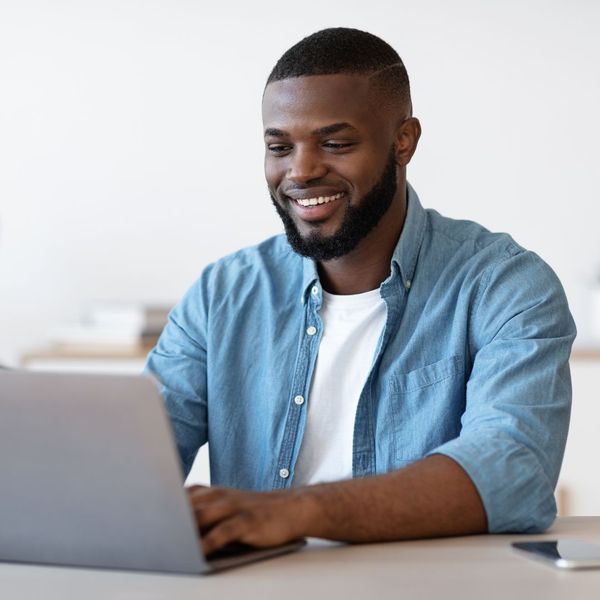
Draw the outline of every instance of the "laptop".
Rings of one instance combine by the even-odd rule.
[[[202,574],[293,551],[301,547],[304,540],[271,549],[241,548],[227,549],[211,558],[203,556],[198,530],[183,486],[183,477],[171,429],[156,382],[147,376],[48,373],[19,370],[0,370],[0,560],[70,566]]]

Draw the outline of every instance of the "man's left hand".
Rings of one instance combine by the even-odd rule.
[[[306,533],[306,524],[309,519],[309,505],[303,500],[302,495],[290,491],[260,492],[250,492],[226,488],[194,486],[187,489],[188,496],[195,516],[198,527],[202,534],[202,542],[204,553],[209,554],[232,542],[239,542],[258,547],[267,547],[276,546],[303,537]]]

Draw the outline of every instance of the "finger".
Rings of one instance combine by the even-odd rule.
[[[201,529],[209,527],[235,514],[239,510],[237,503],[227,499],[221,501],[217,501],[210,503],[203,503],[199,505],[192,505],[197,525]]]
[[[241,542],[249,527],[248,519],[243,515],[238,514],[216,525],[206,535],[202,537],[202,544],[205,556],[233,542]]]
[[[228,490],[225,488],[201,486],[194,486],[186,489],[188,495],[188,499],[195,505],[199,505],[203,502],[211,502],[222,497],[227,494]]]
[[[245,533],[238,540],[252,546],[265,548],[277,546],[298,538],[298,536],[292,535],[291,531],[283,527],[275,525],[263,523],[263,526],[249,525]]]

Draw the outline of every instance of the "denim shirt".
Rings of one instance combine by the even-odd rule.
[[[541,531],[550,525],[557,513],[553,494],[560,468],[569,424],[571,389],[568,360],[576,329],[561,285],[553,271],[536,255],[520,247],[508,235],[491,233],[476,223],[445,218],[435,211],[423,209],[414,190],[409,185],[407,217],[390,265],[390,273],[379,289],[387,307],[387,318],[356,412],[353,439],[353,477],[363,477],[390,472],[432,454],[444,454],[459,463],[475,484],[485,507],[490,532]],[[210,443],[211,484],[254,490],[290,488],[304,433],[310,386],[323,329],[319,313],[323,294],[315,263],[294,253],[282,234],[209,265],[171,313],[159,341],[148,357],[146,370],[158,379],[186,474],[201,444]],[[293,401],[303,395],[305,403]]]

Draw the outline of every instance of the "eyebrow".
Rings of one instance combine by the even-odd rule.
[[[356,128],[349,123],[345,122],[341,122],[325,126],[316,130],[314,133],[319,134],[333,134],[345,129],[351,129],[356,131]]]
[[[344,122],[339,122],[319,128],[313,131],[313,135],[324,135],[333,134],[345,129],[351,129],[355,131],[357,130],[350,123]],[[288,133],[282,130],[275,128],[267,128],[264,133],[265,137],[269,136],[274,137],[285,137],[289,135]]]
[[[264,133],[265,137],[269,136],[274,137],[284,137],[288,134],[284,131],[276,128],[267,128]]]

